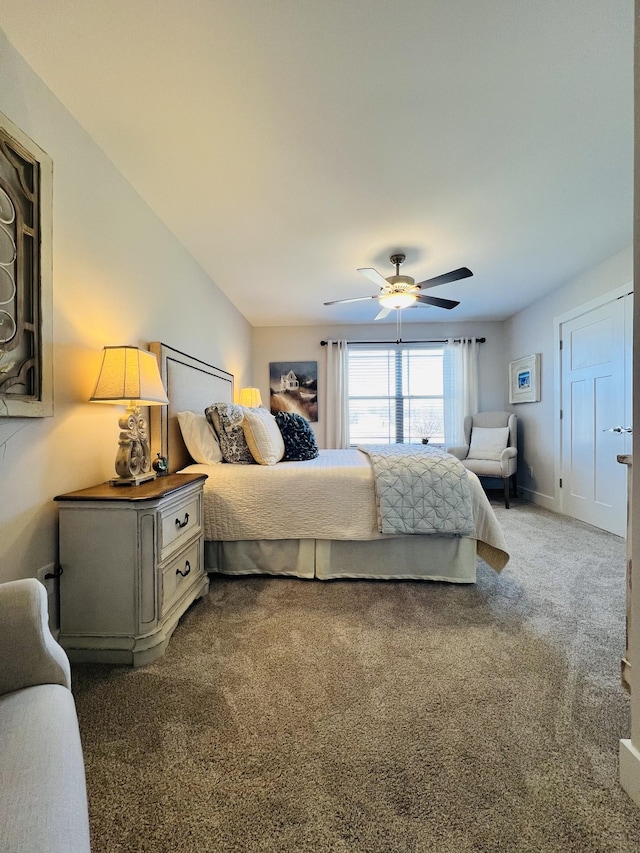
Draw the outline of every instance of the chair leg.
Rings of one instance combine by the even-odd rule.
[[[504,488],[504,492],[505,508],[508,509],[510,508],[509,496],[510,486],[510,478],[506,476],[503,480]]]
[[[518,496],[517,479],[517,473],[512,474],[513,490],[513,497],[517,498]]]

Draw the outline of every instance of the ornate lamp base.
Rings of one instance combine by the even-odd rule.
[[[127,408],[126,414],[119,419],[119,426],[121,430],[119,438],[119,447],[116,459],[115,467],[118,477],[110,479],[109,483],[113,485],[138,485],[143,482],[155,479],[155,474],[151,467],[150,451],[146,419],[141,413],[139,407],[132,402]]]
[[[142,483],[156,478],[156,473],[151,473],[128,478],[122,477],[115,477],[108,480],[111,485],[120,486],[138,485]]]

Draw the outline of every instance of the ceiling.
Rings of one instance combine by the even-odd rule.
[[[373,266],[386,276],[394,273],[388,255],[399,250],[408,256],[401,272],[422,280],[461,266],[471,267],[475,276],[429,292],[462,303],[452,311],[423,306],[403,313],[404,322],[503,319],[632,243],[634,0],[213,0],[0,0],[0,24],[12,43],[253,326],[371,322],[378,309],[372,301],[325,307],[322,302],[378,292],[355,268]]]

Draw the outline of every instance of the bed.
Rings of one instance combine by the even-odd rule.
[[[151,408],[151,439],[153,452],[167,457],[169,470],[206,473],[204,508],[205,540],[205,566],[210,573],[239,574],[274,574],[327,580],[340,578],[417,579],[463,583],[475,583],[477,556],[499,572],[510,558],[494,512],[474,474],[467,472],[473,508],[473,531],[467,535],[447,534],[381,534],[372,465],[366,453],[354,448],[343,450],[321,450],[318,458],[301,462],[280,462],[275,465],[194,464],[183,441],[176,413],[189,410],[200,414],[213,402],[233,402],[234,395],[233,375],[156,341],[148,346],[158,359],[161,374],[170,402],[168,406]]]

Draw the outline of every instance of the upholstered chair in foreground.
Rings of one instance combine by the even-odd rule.
[[[17,853],[90,853],[89,823],[83,757],[75,705],[70,688],[70,666],[65,652],[54,639],[49,630],[46,591],[42,584],[33,578],[0,584],[0,851]]]
[[[517,497],[517,416],[509,412],[482,412],[465,418],[464,431],[466,444],[448,448],[448,452],[460,459],[463,465],[479,477],[489,477],[503,479],[505,507],[509,508],[510,486]]]

